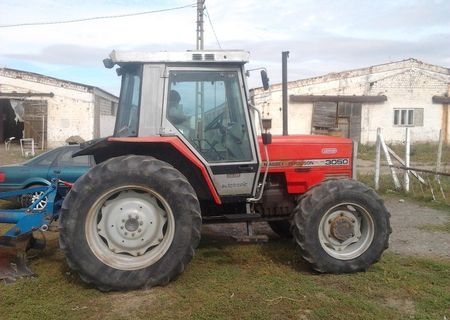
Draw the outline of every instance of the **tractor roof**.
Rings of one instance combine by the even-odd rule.
[[[162,52],[128,52],[112,51],[110,55],[110,59],[112,63],[117,64],[130,63],[134,62],[143,63],[180,63],[178,62],[212,63],[216,62],[223,63],[235,63],[244,64],[249,61],[249,52],[241,50],[216,50],[214,51],[196,51],[174,52],[170,52],[166,51]]]

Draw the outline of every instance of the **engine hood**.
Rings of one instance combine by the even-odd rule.
[[[295,160],[318,159],[328,159],[345,158],[350,161],[352,156],[352,149],[353,143],[351,139],[339,137],[316,135],[291,135],[287,136],[272,136],[272,143],[268,145],[268,150],[270,162],[280,160]],[[263,150],[262,140],[259,139],[262,160],[265,161],[265,158]]]

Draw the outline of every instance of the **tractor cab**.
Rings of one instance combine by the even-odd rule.
[[[105,66],[111,68],[118,64],[117,73],[122,76],[121,93],[114,134],[115,138],[150,137],[178,137],[189,150],[206,168],[220,197],[228,195],[250,197],[254,195],[260,170],[260,155],[253,121],[248,104],[248,93],[243,65],[248,61],[249,53],[244,51],[201,51],[142,53],[124,53],[115,51],[104,62]]]

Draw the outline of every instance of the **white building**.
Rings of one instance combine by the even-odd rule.
[[[340,134],[351,138],[362,143],[373,143],[376,139],[376,132],[378,127],[383,129],[384,136],[387,141],[396,143],[404,141],[405,127],[411,127],[412,141],[437,141],[442,128],[447,144],[450,140],[449,94],[450,88],[450,69],[425,63],[414,59],[400,61],[359,69],[329,74],[313,78],[288,82],[288,124],[289,134]],[[282,84],[271,85],[271,93],[265,92],[260,88],[253,90],[254,101],[266,118],[272,118],[272,134],[282,134]]]
[[[112,134],[118,102],[117,97],[99,88],[69,81],[54,78],[34,73],[5,68],[0,68],[0,143],[9,137],[24,138],[34,138],[36,145],[52,148],[65,144],[66,139],[72,136],[80,136],[84,141]]]

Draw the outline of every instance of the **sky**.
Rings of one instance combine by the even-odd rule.
[[[272,83],[279,83],[281,79],[281,51],[289,51],[288,80],[296,80],[336,72],[410,58],[414,58],[433,64],[450,67],[450,0],[211,0],[206,0],[206,6],[222,49],[243,49],[251,52],[249,68],[266,67]],[[97,86],[115,94],[119,92],[120,80],[114,71],[103,67],[102,61],[112,50],[173,51],[195,49],[196,23],[196,7],[192,7],[177,10],[131,17],[65,24],[0,28],[0,66],[40,73],[50,76]],[[76,0],[0,0],[0,26],[10,24],[55,21],[156,10],[193,4],[196,0]],[[205,16],[205,49],[219,49],[218,45],[207,18]],[[251,87],[262,85],[256,73],[249,81]]]

